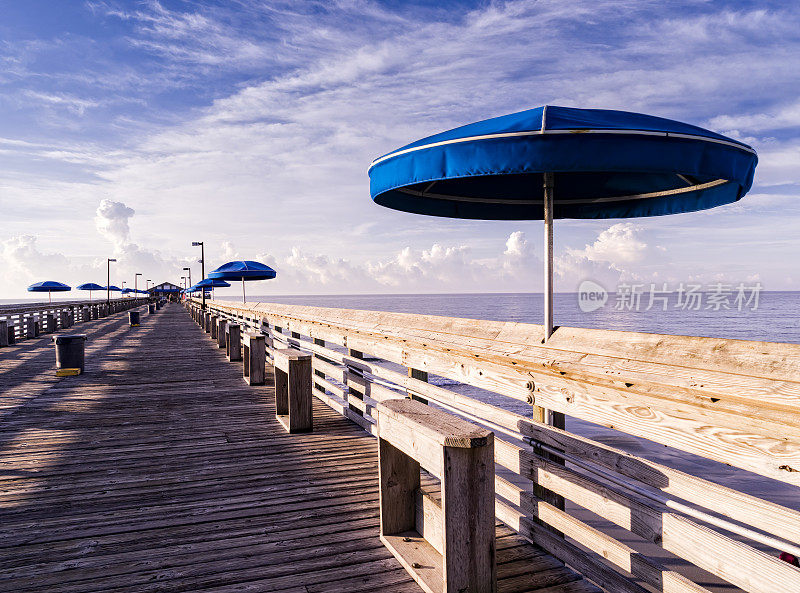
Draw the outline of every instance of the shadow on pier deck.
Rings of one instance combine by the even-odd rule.
[[[376,442],[373,438],[323,404],[315,401],[315,433],[289,436],[275,420],[271,376],[264,387],[248,387],[241,378],[241,363],[232,365],[180,307],[171,304],[132,329],[123,314],[91,322],[77,329],[88,334],[86,374],[78,377],[55,378],[52,341],[46,336],[0,350],[0,590],[21,592],[289,591],[293,593],[421,590],[378,539]],[[497,529],[499,592],[573,593],[598,590],[552,557],[502,526]]]

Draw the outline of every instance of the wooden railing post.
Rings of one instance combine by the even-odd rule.
[[[265,381],[265,376],[266,356],[264,334],[252,332],[247,332],[244,337],[242,359],[243,357],[243,376],[245,381],[251,385],[262,385]]]
[[[408,368],[408,377],[414,379],[420,380],[421,381],[428,382],[428,373],[425,371],[409,367]],[[428,400],[417,395],[415,395],[409,391],[407,391],[407,397],[411,399],[419,401],[425,404],[428,404]]]
[[[0,347],[9,346],[9,324],[7,320],[0,320]]]
[[[348,384],[347,391],[347,398],[354,398],[363,401],[363,395],[358,389],[350,384],[351,379],[358,384],[364,390],[364,375],[362,370],[352,365],[347,365],[347,380]],[[348,348],[348,355],[353,358],[359,359],[363,358],[363,352]],[[363,411],[357,407],[348,403],[348,406],[351,411],[360,416],[363,416]]]
[[[325,340],[317,338],[313,338],[313,342],[315,345],[325,347]],[[325,373],[318,370],[314,370],[314,376],[319,377],[325,380]],[[325,388],[321,385],[314,383],[314,388],[324,393],[325,393]],[[318,358],[318,354],[314,354],[314,358]]]
[[[241,351],[241,325],[234,323],[228,323],[226,327],[226,355],[229,361],[237,361],[242,360]]]
[[[311,369],[311,356],[293,348],[286,349],[274,349],[273,354],[273,359],[275,378],[276,417],[286,430],[291,433],[312,431],[313,427]]]
[[[226,341],[227,325],[228,321],[227,318],[220,317],[218,321],[217,336],[218,348],[226,348]]]
[[[533,412],[532,416],[533,420],[542,423],[548,424],[560,429],[565,429],[565,415],[562,413],[555,412],[533,404]],[[564,497],[542,486],[534,481],[532,485],[532,491],[535,496],[561,510],[565,509],[565,501]],[[536,447],[535,441],[533,444],[535,452],[544,458],[564,466],[564,459],[557,456],[543,451]],[[534,518],[535,521],[557,535],[562,536],[563,534],[559,531],[538,518]]]
[[[211,321],[211,340],[218,340],[218,315],[212,313],[210,317]]]
[[[30,339],[38,336],[38,324],[33,315],[26,318],[26,337]]]
[[[494,491],[494,433],[456,417],[410,399],[386,400],[378,406],[379,470],[381,540],[427,593],[494,593],[497,589],[496,581]],[[420,467],[441,480],[441,506],[428,505],[429,514],[422,518],[418,516],[417,497],[426,495],[420,492]],[[426,528],[425,522],[435,523],[430,530]],[[420,525],[426,533],[419,533]]]

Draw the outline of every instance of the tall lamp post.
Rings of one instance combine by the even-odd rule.
[[[191,268],[189,267],[184,267],[183,270],[189,273],[187,274],[188,278],[188,286],[190,286],[192,285],[191,278]]]
[[[117,260],[116,259],[108,258],[107,261],[107,305],[110,305],[110,263],[112,262],[116,262]]]
[[[122,281],[121,288],[124,292],[126,281]],[[124,293],[125,292],[121,293],[124,298]]]
[[[204,242],[192,242],[192,246],[201,246],[201,261],[200,259],[201,267],[201,273],[202,277],[201,280],[205,280],[204,263]],[[203,289],[201,293],[202,295],[202,300],[201,307],[204,311],[206,307],[205,298],[205,289]]]
[[[184,276],[182,276],[181,279],[183,283],[184,291],[187,287],[187,283],[186,282],[187,278]]]
[[[138,294],[138,276],[142,276],[144,274],[140,273],[136,273],[135,276],[135,282],[134,293],[135,297],[137,300],[139,299]]]
[[[146,279],[146,290],[148,293],[148,297],[150,296],[149,293],[149,283],[153,281],[149,279]]]

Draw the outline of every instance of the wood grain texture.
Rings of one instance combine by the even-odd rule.
[[[127,326],[127,315],[118,313],[80,326],[88,335],[86,373],[77,377],[55,378],[52,337],[40,337],[4,348],[0,356],[0,591],[25,593],[152,592],[204,591],[231,592],[339,593],[389,590],[403,593],[421,590],[379,540],[376,440],[321,402],[314,404],[318,433],[287,435],[275,420],[271,376],[265,386],[251,387],[242,382],[240,365],[228,363],[223,353],[178,305],[168,305],[133,329]],[[507,592],[541,591],[556,586],[555,593],[597,593],[597,589],[506,528],[497,527],[499,581]]]
[[[437,374],[527,402],[533,394],[537,406],[606,426],[779,480],[800,486],[800,447],[800,345],[778,344],[568,328],[558,328],[544,346],[541,326],[432,316],[271,304],[242,304],[219,302],[217,307],[258,313],[298,334],[331,341],[409,367]]]

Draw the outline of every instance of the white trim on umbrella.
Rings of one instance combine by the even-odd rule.
[[[379,157],[372,162],[368,170],[372,169],[375,165],[394,157],[413,152],[430,148],[473,141],[532,136],[567,134],[617,134],[651,136],[687,139],[705,141],[737,148],[756,155],[755,150],[746,145],[730,141],[697,135],[679,133],[641,130],[601,129],[592,129],[574,128],[576,129],[523,131],[480,135],[452,139],[404,149]]]

